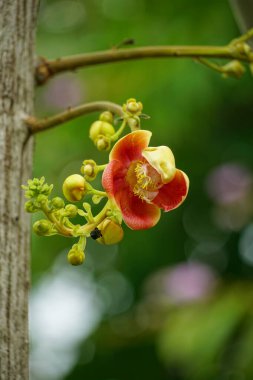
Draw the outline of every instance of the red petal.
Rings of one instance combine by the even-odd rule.
[[[159,208],[142,200],[133,194],[125,179],[127,169],[118,161],[114,160],[109,163],[104,171],[102,179],[102,184],[109,196],[114,198],[118,206],[121,210],[124,221],[129,227],[135,230],[147,229],[153,227],[159,220],[160,216],[160,212]]]
[[[169,211],[178,207],[185,199],[187,195],[189,186],[189,182],[188,178],[186,174],[180,170],[177,170],[175,176],[172,181],[164,185],[159,191],[158,195],[154,198],[152,202],[159,207],[166,211]]]
[[[112,149],[109,157],[110,161],[114,160],[118,160],[126,166],[132,161],[137,159],[142,158],[141,154],[144,149],[148,146],[152,133],[148,131],[144,130],[139,130],[128,134],[122,138],[116,143]]]
[[[114,197],[117,192],[120,191],[126,187],[128,187],[125,181],[126,172],[127,170],[119,161],[113,160],[106,167],[103,173],[102,180],[102,185],[109,196]]]
[[[160,209],[154,205],[146,202],[142,200],[133,194],[128,187],[128,191],[122,191],[117,193],[115,198],[116,202],[121,210],[124,222],[128,225],[128,227],[134,230],[141,230],[150,228],[157,224],[160,218]]]

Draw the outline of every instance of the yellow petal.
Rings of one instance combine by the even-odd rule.
[[[174,177],[176,172],[175,161],[174,156],[171,150],[171,149],[166,146],[161,146],[157,147],[148,147],[143,150],[142,155],[155,170],[161,175],[162,181],[165,184],[170,182]]]

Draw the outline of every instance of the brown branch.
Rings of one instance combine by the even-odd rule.
[[[253,62],[253,53],[245,42],[253,36],[253,30],[250,30],[245,34],[234,40],[229,44],[225,46],[152,46],[123,49],[117,49],[115,48],[108,50],[60,58],[52,60],[47,60],[42,58],[36,69],[36,80],[38,84],[43,84],[51,77],[61,72],[74,70],[80,68],[100,64],[130,60],[139,59],[166,57],[167,58],[189,58],[193,59],[204,58],[218,58],[230,60],[236,60],[251,63]]]
[[[107,101],[97,101],[95,102],[87,103],[76,107],[70,108],[63,112],[48,118],[41,119],[37,119],[31,115],[24,120],[33,134],[39,132],[43,131],[63,123],[73,119],[80,116],[94,112],[103,111],[107,110],[119,116],[123,116],[123,112],[122,107],[117,104]]]

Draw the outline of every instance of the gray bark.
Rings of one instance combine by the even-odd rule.
[[[253,0],[230,0],[230,2],[232,9],[233,9],[235,18],[241,31],[244,32],[253,27]]]
[[[29,219],[25,214],[23,208],[23,195],[21,191],[21,185],[31,176],[32,168],[33,139],[29,136],[27,128],[22,120],[24,113],[33,114],[34,78],[34,35],[37,10],[37,0],[0,0],[0,380],[28,380],[28,310],[29,272],[29,252],[30,248]]]

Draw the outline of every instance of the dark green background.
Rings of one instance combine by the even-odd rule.
[[[158,225],[148,231],[131,231],[124,226],[125,237],[116,250],[116,258],[110,263],[103,264],[104,256],[109,254],[110,248],[88,243],[87,263],[79,270],[85,276],[89,267],[96,282],[108,271],[115,270],[122,273],[132,286],[134,300],[126,312],[113,315],[105,315],[101,324],[91,337],[80,344],[76,363],[64,379],[113,380],[191,380],[234,380],[253,379],[253,340],[248,339],[253,333],[251,302],[253,269],[239,256],[238,243],[244,230],[252,221],[251,196],[247,216],[237,228],[221,228],[213,216],[218,206],[207,194],[206,181],[210,172],[221,165],[232,162],[247,168],[252,173],[253,162],[252,103],[253,98],[252,77],[249,71],[240,80],[224,79],[218,74],[190,59],[146,59],[91,67],[56,77],[37,90],[36,113],[41,116],[53,114],[68,106],[95,100],[109,100],[121,104],[132,96],[143,102],[144,112],[152,117],[142,123],[142,128],[152,130],[152,145],[168,145],[175,154],[177,166],[188,174],[191,184],[188,198],[180,208],[163,215]],[[224,45],[240,34],[227,1],[210,1],[114,0],[79,0],[80,12],[72,13],[71,1],[42,1],[37,37],[37,54],[50,58],[110,48],[126,38],[134,38],[137,46],[168,44],[203,44]],[[136,311],[143,304],[145,283],[148,277],[159,270],[188,261],[199,242],[206,243],[223,240],[222,248],[210,253],[203,250],[198,253],[197,261],[206,262],[216,271],[219,284],[212,296],[200,302],[173,306],[166,298],[162,303],[145,301],[147,310],[159,322],[135,334]],[[45,176],[47,181],[55,185],[54,194],[60,194],[63,180],[68,175],[79,171],[83,159],[92,158],[101,163],[106,163],[107,153],[98,152],[88,137],[89,126],[97,118],[96,114],[80,118],[36,136],[34,176]],[[49,273],[56,257],[64,249],[69,249],[72,242],[61,237],[40,238],[33,235],[32,269],[33,287],[37,286],[45,274]],[[114,334],[113,323],[124,323],[132,333],[128,338],[121,333]],[[85,364],[86,347],[91,343],[96,347],[92,360]],[[232,218],[239,219],[237,212]],[[92,268],[88,262],[92,258]]]

